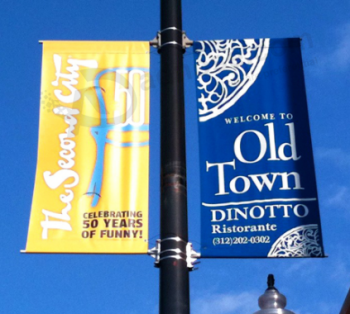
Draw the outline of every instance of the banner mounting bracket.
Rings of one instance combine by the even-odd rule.
[[[158,49],[159,52],[161,48],[166,45],[172,44],[181,46],[184,51],[193,45],[193,41],[188,38],[185,31],[182,31],[174,27],[170,27],[163,30],[157,32],[157,36],[149,42],[151,46]],[[181,44],[175,41],[165,42],[167,43],[162,43],[161,36],[162,38],[161,33],[165,32],[166,31],[181,31],[182,33],[182,42]]]
[[[193,267],[198,264],[197,260],[201,257],[201,254],[197,252],[193,249],[193,245],[190,241],[186,245],[186,252],[183,252],[180,248],[168,249],[162,250],[161,246],[162,247],[161,243],[164,241],[169,241],[169,240],[177,242],[183,242],[182,238],[177,237],[173,237],[169,238],[166,238],[162,240],[158,239],[156,242],[156,246],[148,250],[148,254],[155,259],[155,267],[159,267],[160,262],[165,259],[169,259],[169,258],[186,261],[188,270],[194,270],[198,269]]]

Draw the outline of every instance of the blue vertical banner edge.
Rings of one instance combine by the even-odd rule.
[[[304,87],[305,91],[306,104],[307,121],[309,122],[308,125],[308,129],[311,139],[311,143],[310,148],[313,164],[315,180],[316,194],[317,199],[319,200],[318,194],[317,183],[317,176],[315,168],[314,155],[313,151],[312,138],[310,120],[310,116],[308,104],[308,99],[306,87],[306,81],[305,77],[304,68],[305,67],[301,66],[301,70],[302,74]],[[327,257],[324,251],[323,234],[322,230],[321,215],[320,208],[318,213],[319,217],[319,224],[318,226],[320,234],[320,241],[322,249],[323,256],[321,257]],[[300,47],[300,52],[301,62],[302,66],[304,64],[303,60],[302,47],[301,49],[302,42],[302,38],[297,38],[299,39]],[[318,205],[319,207],[319,203],[318,201]]]

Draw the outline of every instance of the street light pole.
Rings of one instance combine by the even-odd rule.
[[[184,103],[183,60],[183,40],[182,23],[181,0],[161,0],[161,29],[159,33],[160,43],[158,49],[161,56],[161,221],[160,230],[161,234],[159,262],[160,274],[160,314],[186,314],[190,312],[189,297],[189,271],[186,260],[186,251],[188,240],[187,205],[186,166],[185,134]]]

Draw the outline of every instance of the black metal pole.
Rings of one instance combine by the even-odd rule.
[[[160,270],[160,314],[186,314],[190,312],[189,299],[189,272],[186,261],[186,247],[188,240],[187,209],[186,166],[184,109],[183,57],[182,36],[182,23],[181,0],[161,0],[161,45],[158,50],[161,55],[161,185],[161,249],[159,266]]]

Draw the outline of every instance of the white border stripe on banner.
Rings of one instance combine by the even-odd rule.
[[[250,204],[258,203],[277,202],[286,202],[305,201],[315,201],[318,199],[316,198],[292,198],[288,199],[272,199],[256,200],[248,201],[236,202],[222,203],[214,204],[202,203],[202,205],[208,207],[227,206],[233,205]]]

